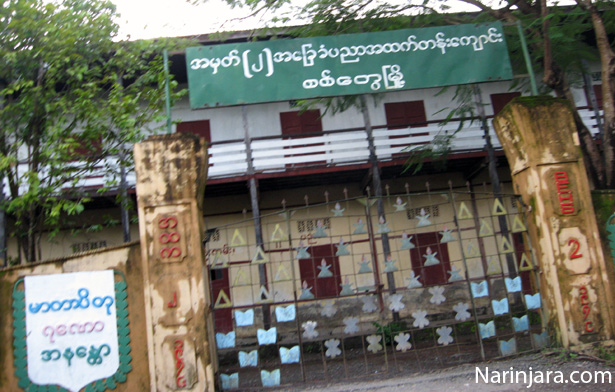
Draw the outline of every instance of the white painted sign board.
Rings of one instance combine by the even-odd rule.
[[[27,340],[28,376],[33,383],[38,385],[57,384],[71,391],[78,391],[91,382],[114,375],[119,367],[119,359],[114,280],[113,271],[101,271],[32,276],[25,277],[26,325]]]

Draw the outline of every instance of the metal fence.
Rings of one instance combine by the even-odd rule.
[[[489,194],[450,191],[353,199],[283,210],[260,218],[260,230],[255,230],[254,220],[246,220],[210,229],[206,249],[207,261],[211,276],[211,292],[218,361],[217,376],[220,389],[255,389],[308,382],[354,379],[401,371],[411,373],[531,351],[548,345],[537,276],[521,202],[514,194],[497,198]]]

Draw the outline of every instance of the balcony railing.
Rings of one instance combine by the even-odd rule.
[[[250,143],[254,173],[266,173],[279,172],[294,168],[305,168],[311,166],[322,166],[331,167],[343,165],[366,163],[369,157],[367,132],[363,129],[350,129],[325,132],[321,134],[296,137],[281,136],[252,139]],[[401,156],[409,148],[431,143],[439,137],[454,134],[459,126],[459,121],[452,121],[443,126],[436,122],[430,122],[421,127],[390,130],[385,127],[374,127],[373,136],[378,161],[387,161]],[[208,179],[218,179],[245,175],[248,169],[245,140],[214,143],[209,146],[209,166]],[[467,121],[459,132],[451,140],[450,153],[459,153],[483,150],[485,146],[484,133],[478,121],[471,122]],[[580,113],[583,120],[594,133],[598,132],[593,112],[587,109],[581,109]],[[502,148],[494,130],[490,126],[490,134],[493,146],[497,149]]]
[[[368,163],[369,156],[367,132],[363,128],[329,131],[315,135],[302,135],[298,137],[284,136],[257,138],[250,141],[253,170],[258,174],[282,172],[291,169],[304,169],[312,167],[335,167]],[[459,121],[452,121],[443,126],[436,122],[430,122],[421,127],[389,130],[384,126],[373,127],[373,138],[377,159],[382,162],[402,157],[408,153],[405,149],[428,144],[441,137],[455,133],[459,125]],[[247,145],[244,140],[213,142],[208,148],[209,158],[208,179],[222,181],[246,175],[248,170]],[[478,151],[485,149],[484,133],[478,121],[471,122],[467,121],[464,126],[451,140],[449,147],[451,154]],[[100,170],[81,180],[78,186],[85,188],[99,188],[113,179],[119,183],[119,174],[114,176],[108,173],[119,173],[118,160],[110,156]],[[584,122],[594,134],[598,133],[594,112],[586,108],[581,108],[580,113]],[[127,185],[134,188],[136,178],[133,171],[127,171]],[[493,146],[497,149],[502,148],[491,126],[490,133]],[[20,165],[19,170],[26,170],[26,165]]]

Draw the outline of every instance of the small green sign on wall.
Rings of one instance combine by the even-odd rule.
[[[276,40],[194,47],[186,49],[186,58],[191,108],[202,108],[345,95],[385,92],[512,79],[512,72],[501,23],[497,23],[446,26],[333,36]]]

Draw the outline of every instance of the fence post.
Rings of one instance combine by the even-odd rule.
[[[212,320],[209,293],[209,276],[205,267],[202,243],[203,239],[202,205],[207,169],[207,153],[204,139],[184,134],[172,134],[152,137],[134,147],[137,195],[145,297],[145,315],[147,328],[149,368],[152,391],[175,390],[213,391],[215,367]]]
[[[580,144],[571,111],[565,102],[549,97],[527,97],[514,99],[494,120],[495,129],[504,149],[510,165],[516,193],[521,193],[524,203],[530,207],[527,218],[531,240],[536,253],[541,275],[542,298],[548,311],[548,324],[554,331],[559,344],[565,347],[574,346],[614,339],[613,278],[607,273],[587,176],[580,150]]]

